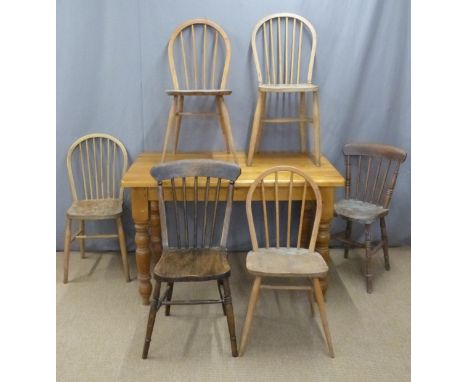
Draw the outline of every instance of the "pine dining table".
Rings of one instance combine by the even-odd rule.
[[[130,190],[131,196],[131,211],[135,229],[136,260],[138,277],[138,289],[144,305],[149,305],[152,290],[151,277],[151,269],[152,257],[156,263],[161,254],[161,232],[156,182],[150,173],[150,169],[161,161],[161,152],[141,152],[122,177],[121,184],[123,188]],[[345,179],[325,156],[321,155],[321,166],[317,167],[307,153],[257,153],[252,166],[247,166],[247,155],[243,152],[237,152],[238,163],[242,171],[236,183],[234,195],[234,201],[245,201],[248,189],[260,173],[273,166],[288,165],[296,167],[308,174],[318,184],[322,197],[323,207],[316,247],[317,251],[323,256],[327,263],[330,263],[329,249],[330,233],[330,227],[334,214],[334,201],[336,189],[345,186]],[[232,161],[232,155],[225,152],[199,152],[197,153],[187,153],[167,154],[165,162],[174,160],[187,159],[210,158],[215,160]],[[301,238],[302,246],[307,246],[310,235],[314,207],[312,198],[307,200]],[[279,178],[280,200],[288,200],[289,179]],[[265,184],[265,200],[274,200],[274,187]],[[302,187],[297,187],[297,192],[293,192],[293,200],[300,200],[302,196]],[[322,287],[326,292],[327,280],[321,280]]]

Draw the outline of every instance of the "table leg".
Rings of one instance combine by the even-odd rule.
[[[151,248],[152,254],[156,264],[159,260],[161,256],[162,251],[161,240],[161,231],[159,211],[159,206],[157,201],[150,201],[150,216]]]
[[[148,191],[144,188],[136,188],[132,190],[132,216],[134,221],[136,234],[135,235],[136,253],[137,273],[137,277],[139,281],[139,292],[142,298],[144,305],[149,305],[149,302],[152,289],[150,270],[151,256],[149,246],[150,241],[148,229],[149,219],[149,214]]]

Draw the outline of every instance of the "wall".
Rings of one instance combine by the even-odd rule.
[[[167,58],[167,42],[176,25],[190,18],[205,17],[214,20],[224,28],[231,40],[233,53],[228,85],[234,92],[227,100],[236,147],[243,150],[247,148],[256,96],[256,77],[250,47],[250,34],[257,20],[266,15],[278,12],[295,12],[309,19],[317,30],[318,40],[313,82],[321,87],[322,151],[343,174],[344,167],[341,149],[344,143],[353,141],[378,142],[399,146],[408,152],[408,158],[401,171],[387,224],[392,245],[409,244],[410,235],[410,2],[406,0],[383,1],[371,0],[247,1],[207,0],[195,2],[187,0],[57,0],[57,175],[56,242],[57,250],[63,249],[63,230],[66,210],[71,200],[66,175],[65,157],[68,147],[77,138],[90,132],[107,132],[121,139],[127,148],[131,162],[141,151],[161,151],[170,98],[163,91],[171,87]],[[182,126],[181,150],[223,150],[223,141],[215,122],[200,124],[188,122]],[[296,150],[298,143],[297,135],[284,126],[268,128],[262,145],[264,149]],[[233,213],[234,225],[241,228],[231,235],[229,245],[233,248],[247,248],[250,244],[243,205],[239,204]],[[125,203],[126,211],[124,219],[130,249],[134,248],[134,230],[129,212],[130,208],[128,194]],[[90,248],[117,249],[113,241],[90,243]],[[335,221],[333,229],[341,228],[342,224]],[[199,134],[189,134],[195,127]]]

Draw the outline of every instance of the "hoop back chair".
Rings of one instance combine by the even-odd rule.
[[[72,206],[67,210],[64,249],[65,257],[63,282],[68,283],[70,248],[72,241],[76,239],[80,241],[81,258],[85,257],[85,239],[119,238],[119,242],[125,278],[130,281],[125,238],[122,222],[123,188],[120,187],[120,180],[128,165],[128,156],[124,145],[116,138],[110,135],[102,133],[96,133],[83,136],[75,141],[69,148],[67,156],[67,170],[72,199]],[[109,220],[116,220],[117,234],[101,234],[89,235],[85,234],[85,220]],[[79,230],[72,235],[72,220],[79,221]]]
[[[351,143],[345,145],[343,149],[345,160],[346,171],[345,198],[335,203],[335,215],[343,218],[346,222],[345,232],[337,234],[333,238],[344,243],[344,257],[348,258],[349,249],[353,247],[366,248],[366,259],[364,265],[367,292],[371,293],[373,288],[372,275],[370,268],[371,257],[382,248],[383,250],[386,271],[390,270],[388,247],[388,238],[386,229],[385,216],[388,214],[391,200],[396,183],[400,166],[405,160],[407,155],[405,151],[395,147],[381,144],[371,144]],[[363,243],[351,240],[352,222],[363,224],[365,232],[365,242]],[[376,220],[380,220],[381,239],[374,247],[371,239],[371,225]]]
[[[330,356],[335,357],[329,328],[324,300],[319,279],[327,276],[328,267],[325,261],[315,248],[322,211],[322,198],[318,187],[308,175],[296,168],[288,166],[278,166],[270,169],[259,175],[249,189],[246,200],[246,208],[249,230],[252,243],[252,250],[247,254],[246,264],[247,270],[255,277],[249,300],[248,308],[241,336],[240,355],[244,355],[256,303],[261,289],[299,290],[307,291],[311,309],[313,314],[313,291],[319,308],[322,324]],[[311,193],[316,201],[316,208],[310,240],[306,248],[300,246],[303,241],[301,237],[305,210],[306,199]],[[301,278],[309,279],[309,286],[262,285],[262,277]],[[273,183],[274,188],[275,200],[271,202],[274,206],[274,230],[268,226],[268,210],[265,198],[265,187],[267,183]],[[263,216],[263,223],[256,229],[252,207],[252,199],[255,193],[260,193],[261,209],[257,216]],[[280,219],[279,195],[288,196],[287,215]],[[293,201],[300,201],[300,214],[299,219],[293,218]],[[259,247],[257,232],[263,232],[265,247]],[[296,243],[292,235],[296,221],[298,226],[298,233]],[[280,221],[286,219],[286,229],[281,230]]]
[[[158,196],[160,212],[163,252],[161,257],[154,269],[155,286],[149,316],[142,358],[147,358],[156,315],[162,305],[166,305],[165,314],[170,315],[170,305],[221,304],[226,315],[230,336],[232,356],[237,357],[237,345],[235,331],[235,325],[229,279],[231,270],[227,259],[226,245],[233,200],[234,184],[241,171],[240,167],[234,164],[219,161],[199,159],[169,162],[153,167],[151,173],[158,183]],[[216,280],[220,299],[172,301],[174,282],[196,282]],[[175,227],[168,231],[168,216],[172,216]],[[160,293],[162,282],[167,282],[167,288],[161,298]]]
[[[172,101],[168,119],[162,154],[161,163],[165,160],[169,142],[172,136],[174,144],[173,154],[177,151],[180,129],[183,116],[218,116],[221,129],[228,152],[232,152],[236,164],[238,160],[235,151],[228,110],[223,97],[229,95],[233,92],[226,87],[231,57],[231,46],[229,38],[223,29],[213,21],[206,19],[192,19],[181,24],[171,35],[168,46],[168,53],[169,65],[174,89],[166,91],[168,95],[172,97]],[[184,100],[185,96],[216,96],[216,112],[184,112]]]
[[[262,132],[264,124],[291,123],[299,123],[299,132],[301,151],[305,153],[307,137],[306,125],[311,122],[313,129],[314,142],[312,159],[316,165],[320,166],[320,122],[318,98],[318,86],[312,83],[312,76],[316,49],[317,35],[315,29],[311,23],[303,17],[292,13],[277,13],[263,18],[255,25],[251,39],[251,43],[258,81],[257,105],[255,111],[249,147],[247,165],[252,165],[254,153],[259,150]],[[299,93],[299,117],[275,118],[266,118],[266,98],[268,93]],[[307,116],[306,93],[312,93],[312,117]]]

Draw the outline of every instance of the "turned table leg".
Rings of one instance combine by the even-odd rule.
[[[150,269],[151,258],[150,247],[150,239],[148,230],[149,218],[149,211],[148,192],[146,188],[136,188],[132,190],[132,216],[134,221],[136,234],[135,235],[136,252],[137,276],[139,283],[139,292],[142,298],[144,305],[149,305],[149,302],[152,289]]]

